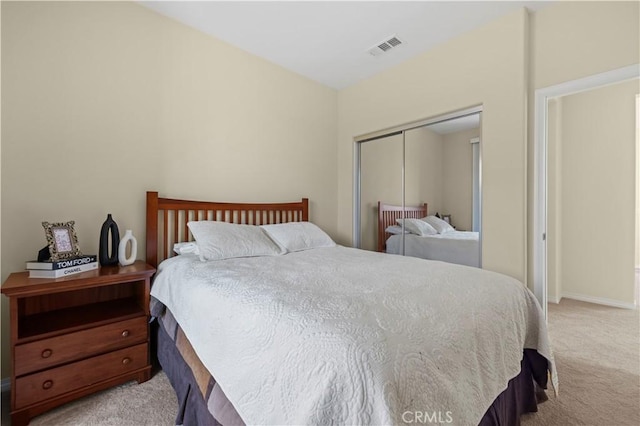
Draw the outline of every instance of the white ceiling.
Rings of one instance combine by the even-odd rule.
[[[139,1],[140,4],[306,77],[333,88],[342,89],[396,65],[435,46],[524,6],[536,11],[550,2],[539,1],[287,1]],[[394,34],[402,40],[403,44],[375,58],[366,51]]]

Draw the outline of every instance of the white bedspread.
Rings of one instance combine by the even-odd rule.
[[[425,259],[437,260],[471,266],[480,267],[480,257],[479,232],[454,231],[443,234],[420,236],[413,234],[405,234],[405,249],[404,254],[407,256],[419,257]],[[402,235],[393,235],[386,241],[386,249],[387,253],[396,254],[402,254]]]
[[[413,412],[440,412],[443,419],[448,413],[456,425],[476,425],[496,397],[506,388],[508,381],[519,373],[524,348],[535,348],[551,362],[553,384],[556,380],[544,319],[535,297],[519,282],[503,275],[458,265],[334,246],[279,256],[201,262],[193,255],[181,255],[161,263],[150,294],[169,307],[200,357],[246,424],[399,424],[415,418]]]

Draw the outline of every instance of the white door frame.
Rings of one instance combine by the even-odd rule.
[[[640,77],[640,63],[629,66],[544,88],[536,90],[535,95],[534,141],[535,145],[534,160],[534,204],[533,259],[533,282],[534,292],[543,309],[545,318],[547,318],[547,243],[546,239],[547,225],[547,160],[548,100],[554,98],[581,92],[604,86],[618,83]]]

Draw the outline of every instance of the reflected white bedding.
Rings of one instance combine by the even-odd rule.
[[[454,231],[443,234],[420,236],[413,234],[405,234],[405,255],[424,259],[437,260],[469,266],[480,267],[480,257],[479,232]],[[392,254],[402,254],[402,235],[392,235],[386,242],[386,252]]]
[[[180,255],[161,263],[150,294],[171,310],[202,361],[247,424],[401,424],[405,411],[449,412],[454,424],[477,424],[488,407],[519,371],[524,348],[536,349],[550,361],[553,384],[556,379],[545,324],[535,297],[518,280],[480,269],[347,248],[337,246],[275,256],[201,262],[195,255]]]

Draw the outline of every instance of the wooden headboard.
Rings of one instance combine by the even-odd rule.
[[[386,241],[391,234],[385,232],[386,228],[392,225],[396,225],[396,219],[403,218],[403,211],[404,213],[404,218],[421,218],[427,216],[428,208],[427,202],[420,206],[405,206],[404,208],[401,206],[385,204],[379,201],[378,204],[378,236],[377,251],[381,252],[385,252],[385,247]]]
[[[158,192],[147,192],[146,213],[146,262],[155,267],[163,260],[173,256],[173,244],[181,242],[193,241],[193,237],[187,227],[188,221],[209,220],[222,221],[230,223],[258,225],[304,221],[308,221],[308,198],[303,198],[300,202],[286,203],[230,203],[197,201],[162,198],[158,198]]]

